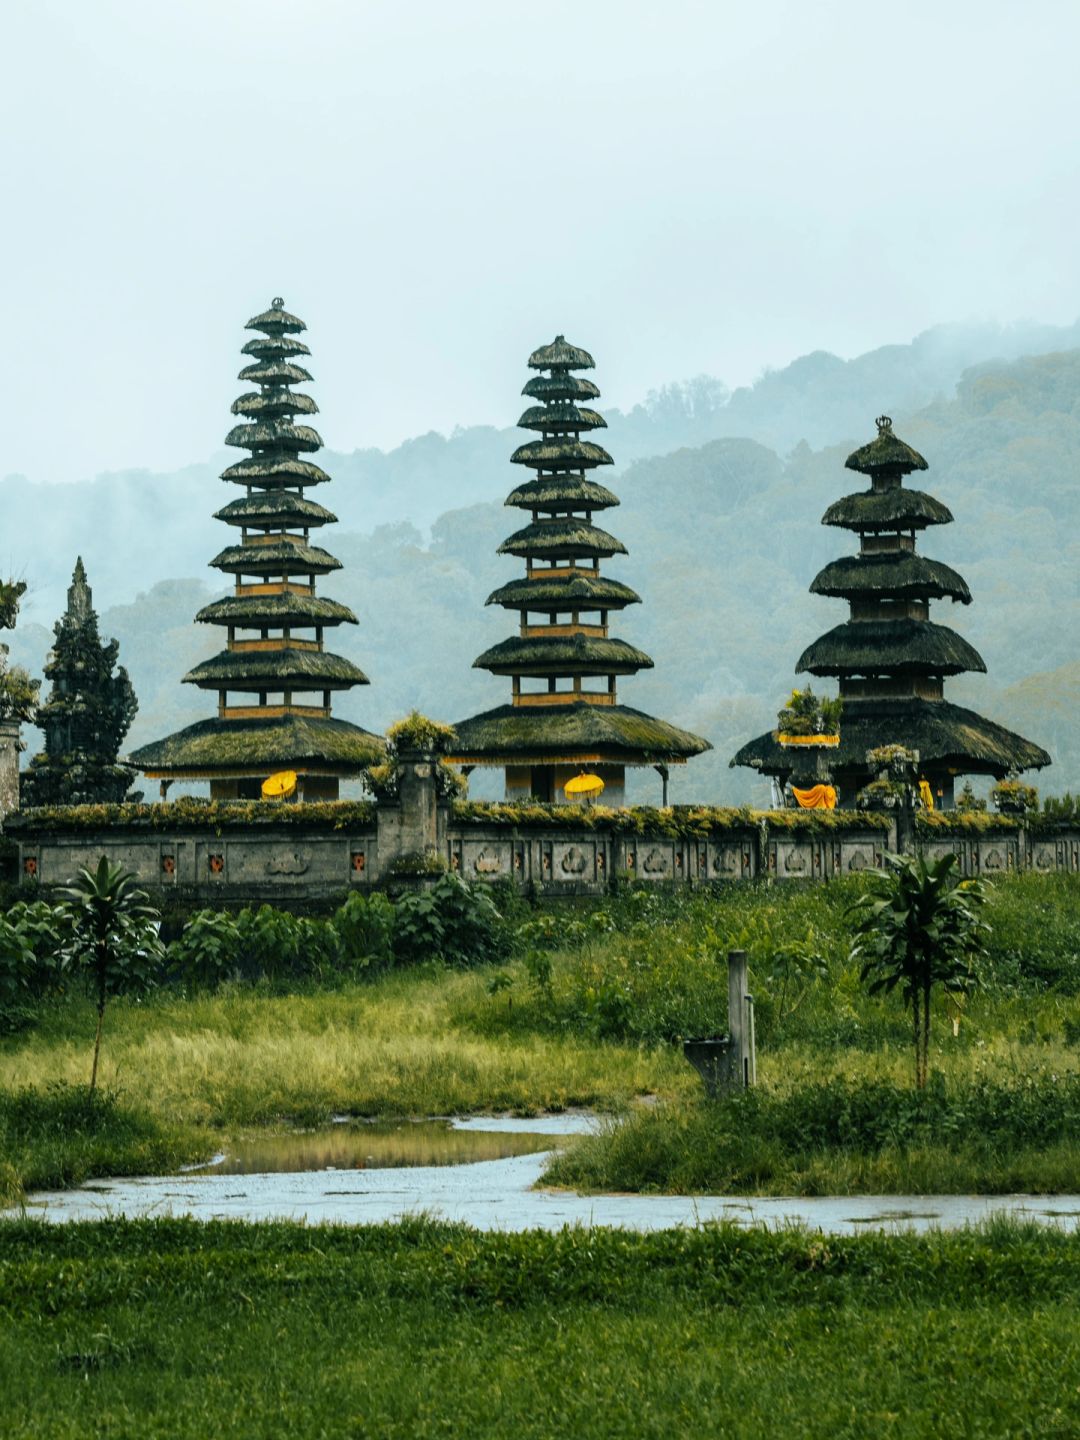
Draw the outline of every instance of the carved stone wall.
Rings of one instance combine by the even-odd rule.
[[[283,902],[334,897],[353,887],[371,887],[377,850],[375,832],[341,835],[291,826],[282,830],[224,833],[148,834],[112,829],[95,833],[19,835],[19,875],[51,888],[68,882],[80,867],[95,867],[103,854],[137,874],[141,883],[156,895],[212,905],[217,901]]]
[[[521,829],[482,821],[454,822],[442,803],[419,812],[404,802],[379,806],[376,823],[352,832],[290,826],[215,831],[192,828],[172,835],[133,827],[35,835],[25,818],[9,832],[19,845],[19,875],[49,887],[66,883],[80,866],[95,866],[102,854],[132,870],[153,893],[193,903],[327,900],[399,876],[394,863],[414,852],[436,855],[469,882],[507,880],[530,893],[553,897],[603,895],[615,878],[656,885],[694,885],[751,880],[763,874],[774,880],[820,881],[882,867],[895,842],[893,833],[855,829],[808,837],[785,828],[764,834],[755,825],[706,838],[628,835],[571,823]],[[1080,873],[1080,829],[1034,834],[1021,830],[936,835],[923,844],[928,856],[957,852],[964,874],[992,879],[1016,871]]]

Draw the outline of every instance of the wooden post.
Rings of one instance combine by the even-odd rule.
[[[747,952],[743,950],[730,950],[728,954],[728,1026],[730,1039],[729,1058],[729,1078],[732,1088],[748,1088],[753,1081],[754,1073],[747,984],[748,978]]]

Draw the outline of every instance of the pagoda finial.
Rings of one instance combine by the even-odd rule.
[[[68,591],[68,613],[74,617],[84,618],[90,613],[92,606],[92,596],[81,556],[78,556],[73,573],[72,583]]]
[[[885,415],[881,415],[875,420],[879,435],[883,437],[892,433],[892,417]]]

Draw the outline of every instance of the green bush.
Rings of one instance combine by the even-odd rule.
[[[219,984],[237,975],[239,958],[240,936],[236,918],[229,913],[203,909],[194,913],[184,927],[180,937],[168,947],[168,965],[171,976],[194,987],[214,988]]]
[[[40,900],[12,904],[6,915],[0,915],[0,1031],[16,1031],[33,1023],[40,1002],[45,998],[62,992],[69,972],[71,932],[63,914],[58,908]]]
[[[389,968],[394,962],[393,939],[395,908],[385,895],[377,892],[369,896],[354,891],[336,912],[331,923],[338,937],[344,962],[354,972],[378,973]]]
[[[429,889],[403,896],[395,906],[393,945],[395,957],[403,965],[441,959],[448,967],[463,968],[500,961],[508,956],[511,946],[511,936],[491,896],[481,887],[471,887],[455,874],[447,872]]]

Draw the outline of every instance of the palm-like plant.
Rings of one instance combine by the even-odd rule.
[[[962,996],[977,985],[977,963],[984,954],[989,927],[978,916],[987,896],[980,880],[964,880],[959,876],[957,856],[950,854],[928,863],[922,856],[888,856],[889,871],[871,877],[871,889],[849,909],[855,920],[852,958],[861,960],[861,975],[871,994],[888,993],[900,985],[905,1003],[912,1011],[917,1089],[923,1089],[927,1083],[931,991],[939,983],[949,995]]]
[[[164,951],[158,936],[159,913],[149,903],[148,895],[136,886],[137,876],[102,857],[95,872],[81,867],[75,880],[61,892],[62,904],[69,918],[73,936],[72,952],[75,960],[89,970],[96,1000],[97,1022],[89,1096],[95,1091],[105,1009],[110,996],[138,992],[147,988]]]

